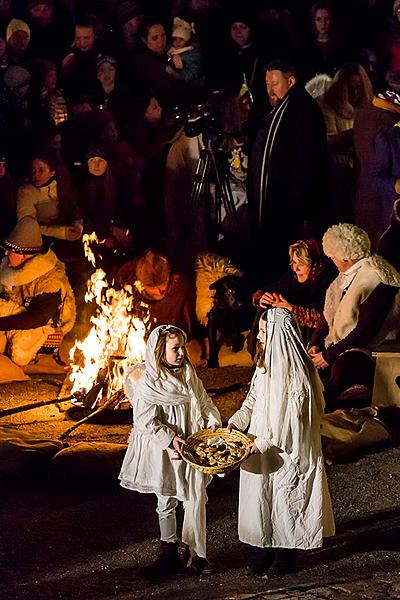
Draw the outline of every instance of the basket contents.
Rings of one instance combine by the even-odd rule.
[[[191,453],[194,461],[205,466],[218,466],[223,467],[234,464],[237,461],[241,459],[246,450],[245,445],[240,441],[228,442],[220,437],[218,438],[212,438],[206,441],[200,442],[196,447],[191,450]]]
[[[247,456],[250,441],[248,437],[238,431],[230,433],[223,429],[219,429],[215,434],[208,430],[204,430],[188,438],[187,443],[182,450],[182,457],[194,467],[205,472],[214,473],[220,473],[229,471],[239,465]]]

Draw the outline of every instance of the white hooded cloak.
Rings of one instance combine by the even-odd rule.
[[[184,502],[185,512],[182,534],[182,540],[199,556],[206,557],[206,517],[205,508],[207,497],[205,489],[212,477],[195,470],[182,460],[170,460],[175,451],[170,447],[175,434],[185,438],[201,429],[222,424],[219,412],[207,394],[193,367],[186,359],[183,366],[173,372],[156,364],[155,351],[160,331],[171,326],[162,325],[152,330],[147,343],[144,373],[137,382],[131,400],[134,407],[133,414],[134,425],[119,477],[123,487],[145,493],[156,493],[161,495],[174,497]],[[129,382],[125,385],[127,390],[131,389]],[[185,339],[185,334],[180,330]]]
[[[238,539],[252,546],[309,549],[321,546],[323,536],[334,535],[334,522],[332,508],[324,469],[320,435],[320,420],[324,405],[321,382],[303,344],[293,315],[288,310],[276,308],[267,311],[267,336],[265,352],[265,367],[256,369],[249,392],[242,406],[229,421],[241,430],[248,428],[248,435],[253,438],[260,453],[251,455],[242,465],[240,475]]]

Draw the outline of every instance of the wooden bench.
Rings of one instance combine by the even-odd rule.
[[[372,355],[376,361],[372,398],[372,405],[393,405],[400,406],[400,388],[396,383],[396,379],[400,374],[400,344],[397,340],[396,342],[387,342],[372,350]]]

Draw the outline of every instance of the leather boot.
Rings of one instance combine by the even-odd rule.
[[[144,568],[143,572],[145,576],[150,579],[160,579],[170,577],[182,571],[182,566],[178,550],[178,543],[169,543],[161,541],[161,549],[160,556],[152,563]]]
[[[272,564],[274,560],[275,556],[275,548],[254,548],[252,558],[247,566],[246,571],[247,575],[262,575],[266,574],[269,568]]]
[[[277,548],[275,552],[275,558],[267,573],[268,578],[277,577],[282,576],[295,571],[296,557],[297,553],[296,549]]]

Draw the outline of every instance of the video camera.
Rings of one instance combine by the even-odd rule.
[[[222,128],[223,102],[223,96],[221,91],[214,91],[209,99],[203,103],[190,107],[183,112],[178,111],[175,118],[183,120],[183,128],[186,136],[192,138],[201,135],[211,141],[212,144],[219,144],[223,137],[224,133]]]

